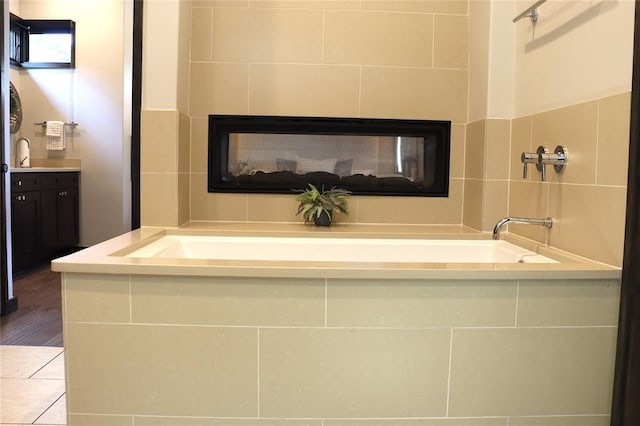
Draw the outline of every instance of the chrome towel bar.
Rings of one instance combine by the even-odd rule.
[[[71,127],[72,129],[78,126],[78,123],[74,122],[64,122],[64,126],[67,127]],[[34,123],[34,125],[41,126],[44,128],[46,127],[46,121],[42,121],[44,122],[38,122]]]
[[[514,23],[525,17],[529,17],[532,23],[536,23],[538,19],[539,14],[538,13],[538,7],[548,0],[538,0],[513,19],[512,23]]]

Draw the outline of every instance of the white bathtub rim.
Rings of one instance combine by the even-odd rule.
[[[428,279],[456,280],[461,279],[486,279],[503,280],[526,279],[561,279],[565,280],[592,279],[621,279],[621,268],[568,254],[556,258],[555,253],[562,253],[554,247],[540,253],[547,255],[548,251],[554,253],[552,257],[562,261],[556,264],[408,264],[382,263],[378,264],[314,262],[247,262],[215,261],[184,259],[171,259],[129,258],[124,255],[166,234],[221,234],[214,230],[186,230],[177,228],[143,227],[53,261],[51,265],[53,271],[69,273],[98,274],[163,275],[230,277],[259,277],[292,278],[395,279],[423,280]],[[531,247],[539,247],[538,243],[532,242]],[[443,234],[436,234],[433,238],[440,238]],[[472,238],[482,236],[473,233]],[[244,231],[239,235],[251,234]],[[506,233],[507,241],[512,239]]]

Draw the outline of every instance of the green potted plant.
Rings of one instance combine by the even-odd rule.
[[[306,224],[312,221],[318,226],[328,226],[331,224],[333,212],[337,211],[348,215],[348,201],[347,199],[351,192],[347,190],[333,187],[329,190],[319,190],[313,184],[309,184],[307,189],[297,196],[296,199],[299,203],[297,215],[302,215]]]

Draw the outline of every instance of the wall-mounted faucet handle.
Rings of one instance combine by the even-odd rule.
[[[546,181],[546,170],[545,163],[541,161],[541,157],[547,154],[548,150],[542,146],[539,146],[536,151],[537,158],[537,162],[536,166],[537,168],[541,173],[541,181]]]
[[[538,154],[534,153],[523,152],[521,155],[521,161],[523,164],[523,178],[526,179],[527,177],[527,173],[528,169],[527,165],[530,163],[535,164],[537,164],[538,160]]]
[[[565,168],[567,163],[567,159],[568,153],[565,147],[558,145],[555,149],[553,153],[540,153],[538,157],[538,164],[543,167],[547,164],[551,164],[554,166],[554,170],[558,173],[562,172]]]

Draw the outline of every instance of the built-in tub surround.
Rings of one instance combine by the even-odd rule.
[[[228,224],[178,230],[142,229],[55,261],[52,269],[63,272],[65,348],[69,426],[113,420],[137,424],[368,425],[412,425],[424,419],[454,425],[607,425],[610,405],[615,348],[620,269],[552,252],[546,253],[562,262],[545,264],[481,264],[361,262],[256,261],[126,257],[130,253],[165,235],[195,235],[333,238],[483,239],[487,236],[461,227],[394,227],[342,225],[323,230],[301,225]]]

